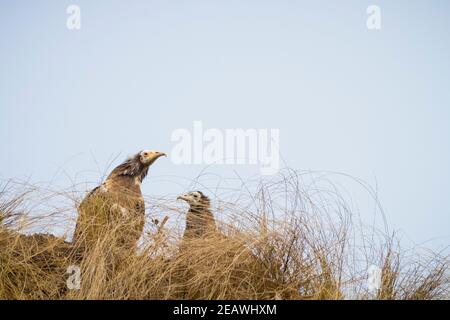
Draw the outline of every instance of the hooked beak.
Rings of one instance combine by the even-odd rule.
[[[167,154],[163,152],[156,152],[156,157],[158,158],[162,156],[167,157]]]
[[[182,196],[178,196],[177,199],[178,200],[182,200],[187,201],[186,195],[180,195]]]

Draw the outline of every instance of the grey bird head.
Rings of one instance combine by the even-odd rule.
[[[210,201],[208,197],[204,195],[201,191],[193,191],[184,194],[177,197],[177,200],[183,200],[187,202],[191,207],[198,208],[202,207],[204,208],[208,208],[209,206]]]

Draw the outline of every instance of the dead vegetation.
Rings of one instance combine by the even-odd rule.
[[[106,232],[96,243],[89,244],[89,251],[79,243],[72,243],[47,233],[32,233],[55,229],[54,223],[61,228],[73,225],[76,200],[72,204],[72,215],[68,217],[68,210],[53,210],[47,215],[35,214],[29,204],[39,189],[13,183],[4,183],[0,189],[0,299],[449,299],[448,257],[433,253],[416,254],[402,249],[393,235],[371,230],[369,236],[357,228],[349,205],[334,187],[327,189],[305,186],[300,173],[289,171],[269,181],[260,182],[245,200],[240,194],[226,202],[216,199],[213,210],[220,232],[200,238],[182,239],[182,227],[186,208],[177,208],[175,198],[147,200],[147,209],[152,212],[137,251],[120,250],[120,259],[116,259],[119,252],[110,246],[116,242],[117,231]],[[370,291],[367,285],[369,265],[378,265],[381,271],[380,289]],[[67,268],[74,265],[81,269],[80,289],[69,289]],[[39,201],[50,201],[46,195]]]

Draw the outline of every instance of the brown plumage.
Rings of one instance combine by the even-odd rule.
[[[145,205],[140,186],[147,174],[149,167],[160,157],[166,155],[161,152],[145,150],[128,159],[113,170],[104,183],[92,190],[84,199],[78,208],[79,214],[73,239],[72,241],[89,249],[99,241],[107,239],[110,249],[122,249],[133,251],[143,231],[145,219]]]
[[[210,209],[210,202],[209,198],[199,191],[195,191],[181,195],[177,198],[186,201],[190,206],[189,210],[186,216],[186,225],[183,237],[185,239],[201,238],[206,236],[209,234],[214,234],[216,231],[216,225],[214,217]]]

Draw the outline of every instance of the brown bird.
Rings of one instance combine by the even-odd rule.
[[[112,171],[105,182],[88,193],[78,208],[79,214],[73,238],[73,242],[78,244],[88,249],[100,241],[105,240],[110,249],[122,249],[134,252],[137,242],[142,234],[145,220],[145,205],[140,186],[147,174],[149,168],[157,159],[167,154],[158,151],[144,150],[126,160]]]
[[[190,206],[189,210],[186,216],[186,225],[183,237],[184,239],[201,238],[216,231],[216,225],[214,217],[210,209],[210,202],[209,198],[199,191],[195,191],[180,195],[177,199],[186,201]]]

